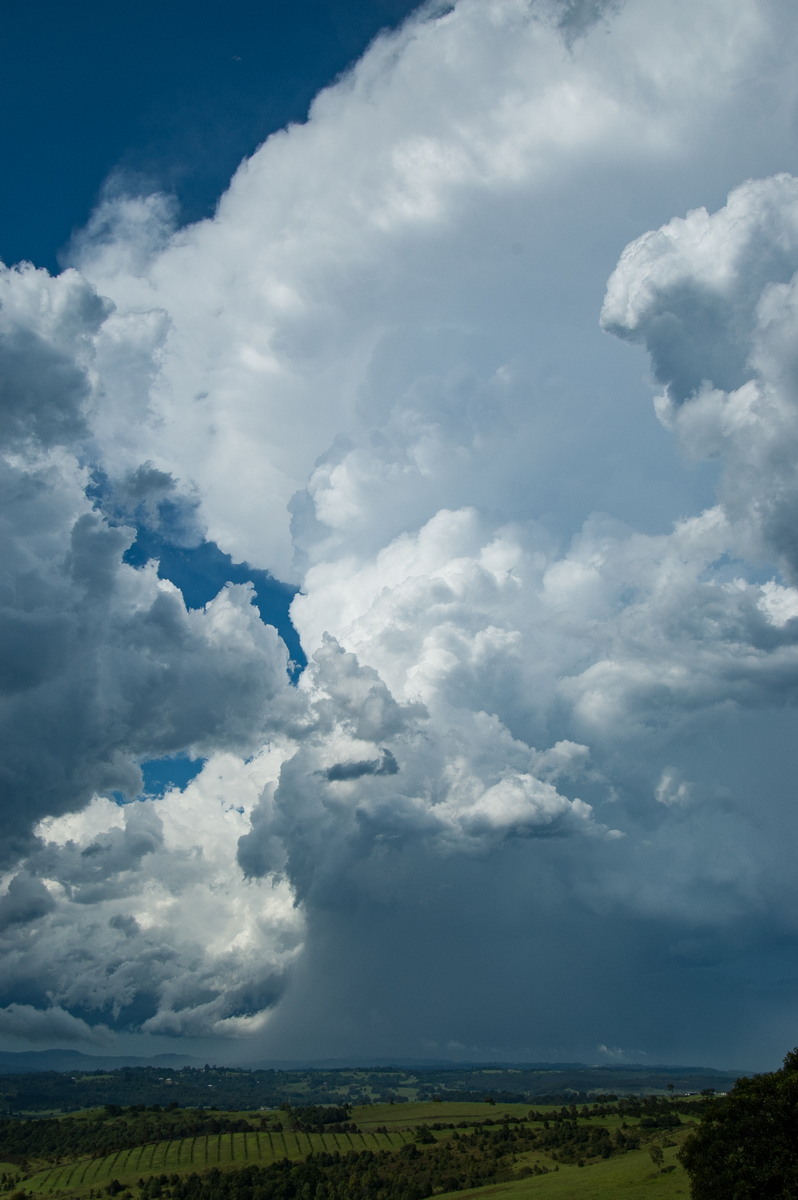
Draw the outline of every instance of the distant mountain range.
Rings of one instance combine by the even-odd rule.
[[[22,1074],[51,1071],[66,1072],[76,1070],[85,1071],[113,1070],[125,1067],[158,1067],[176,1069],[180,1067],[204,1065],[202,1060],[179,1054],[163,1054],[149,1058],[133,1056],[95,1056],[68,1049],[51,1049],[38,1051],[0,1052],[0,1074]]]
[[[275,1060],[240,1063],[210,1064],[253,1070],[278,1070],[285,1071],[395,1068],[428,1071],[483,1071],[487,1070],[562,1071],[640,1072],[681,1075],[736,1077],[744,1073],[740,1071],[719,1071],[711,1068],[633,1064],[603,1064],[599,1066],[574,1062],[546,1062],[526,1063],[494,1062],[457,1062],[449,1060],[401,1059],[371,1059]],[[145,1067],[177,1070],[182,1067],[203,1067],[206,1061],[193,1056],[170,1053],[148,1057],[129,1055],[99,1056],[68,1049],[49,1049],[40,1051],[0,1052],[0,1074],[7,1075],[52,1071],[67,1072],[78,1070],[82,1072],[109,1071],[127,1067]]]

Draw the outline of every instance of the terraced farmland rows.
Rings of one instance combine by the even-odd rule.
[[[250,1164],[266,1165],[280,1159],[302,1160],[311,1152],[396,1149],[411,1138],[411,1133],[401,1130],[379,1133],[372,1131],[349,1133],[314,1133],[272,1130],[214,1134],[160,1142],[119,1151],[96,1159],[87,1158],[41,1171],[26,1180],[25,1189],[30,1192],[45,1195],[61,1192],[78,1193],[104,1187],[114,1178],[124,1185],[134,1184],[139,1178],[162,1174],[198,1172],[214,1167],[239,1167]]]

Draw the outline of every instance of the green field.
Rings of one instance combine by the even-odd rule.
[[[227,1172],[250,1166],[265,1167],[288,1160],[295,1163],[319,1152],[346,1155],[354,1151],[397,1152],[407,1145],[407,1153],[444,1154],[444,1143],[474,1136],[501,1139],[507,1131],[543,1131],[542,1122],[528,1122],[529,1104],[444,1101],[364,1105],[352,1110],[349,1132],[291,1130],[278,1127],[287,1122],[285,1113],[218,1113],[219,1118],[246,1119],[257,1128],[151,1141],[95,1157],[88,1153],[59,1163],[30,1155],[24,1165],[6,1167],[17,1176],[13,1185],[6,1184],[5,1196],[20,1188],[30,1196],[86,1200],[121,1192],[121,1200],[138,1200],[141,1182],[157,1177],[165,1188],[192,1174],[218,1169]],[[612,1110],[584,1117],[571,1109],[570,1126],[585,1129],[585,1138],[599,1126],[615,1139],[633,1134],[640,1146],[604,1157],[587,1151],[581,1167],[554,1148],[519,1149],[508,1162],[504,1182],[437,1195],[489,1200],[673,1200],[690,1195],[687,1178],[675,1155],[693,1121],[688,1116],[678,1128],[666,1131],[642,1128],[638,1119]],[[653,1141],[664,1149],[664,1171],[656,1169],[648,1151]],[[565,1111],[554,1106],[537,1106],[536,1112],[551,1119],[552,1129]]]
[[[446,1101],[439,1102],[411,1102],[397,1105],[378,1103],[353,1109],[352,1119],[363,1129],[378,1126],[400,1129],[412,1128],[418,1123],[453,1122],[465,1121],[481,1122],[488,1118],[498,1120],[505,1114],[525,1119],[530,1109],[529,1103],[497,1103],[493,1105],[478,1101]],[[538,1106],[536,1111],[551,1111],[557,1106]]]
[[[381,1135],[365,1129],[356,1133],[310,1133],[287,1131],[226,1133],[158,1142],[125,1150],[99,1158],[83,1158],[71,1163],[44,1169],[27,1178],[24,1183],[25,1190],[45,1195],[60,1194],[81,1195],[93,1189],[102,1189],[114,1179],[127,1186],[134,1185],[138,1179],[163,1174],[201,1172],[214,1167],[235,1168],[251,1164],[266,1165],[284,1158],[299,1160],[319,1151],[346,1153],[353,1150],[397,1150],[409,1137],[400,1130]]]
[[[677,1148],[667,1148],[665,1154],[664,1167],[674,1167],[672,1171],[659,1172],[654,1168],[647,1150],[631,1152],[620,1158],[592,1164],[587,1167],[561,1166],[559,1171],[545,1175],[474,1189],[439,1194],[436,1200],[540,1200],[676,1200],[677,1196],[688,1200],[690,1193],[688,1177],[676,1158]]]

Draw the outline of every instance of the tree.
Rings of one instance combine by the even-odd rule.
[[[779,1071],[739,1079],[729,1094],[708,1099],[699,1127],[686,1139],[680,1158],[690,1177],[693,1200],[798,1200],[798,1052],[797,1048],[786,1056],[783,1067]]]
[[[656,1143],[652,1143],[649,1149],[649,1154],[654,1165],[660,1170],[661,1170],[664,1160],[664,1153],[662,1147]]]

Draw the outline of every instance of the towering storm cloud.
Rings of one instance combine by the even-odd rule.
[[[8,1044],[177,1045],[235,1060],[300,1057],[626,1058],[770,1066],[796,1038],[795,700],[798,695],[798,171],[794,143],[798,12],[777,0],[586,3],[464,0],[423,9],[317,98],[306,123],[272,135],[238,170],[212,219],[180,229],[169,197],[128,195],[112,182],[56,278],[27,264],[3,270],[0,336],[4,578],[0,665],[3,758],[0,1034]],[[150,543],[191,552],[207,544],[299,588],[290,612],[308,664],[300,673],[249,585],[229,583],[203,608],[135,551]],[[190,759],[196,775],[182,786],[148,787],[151,764]]]

